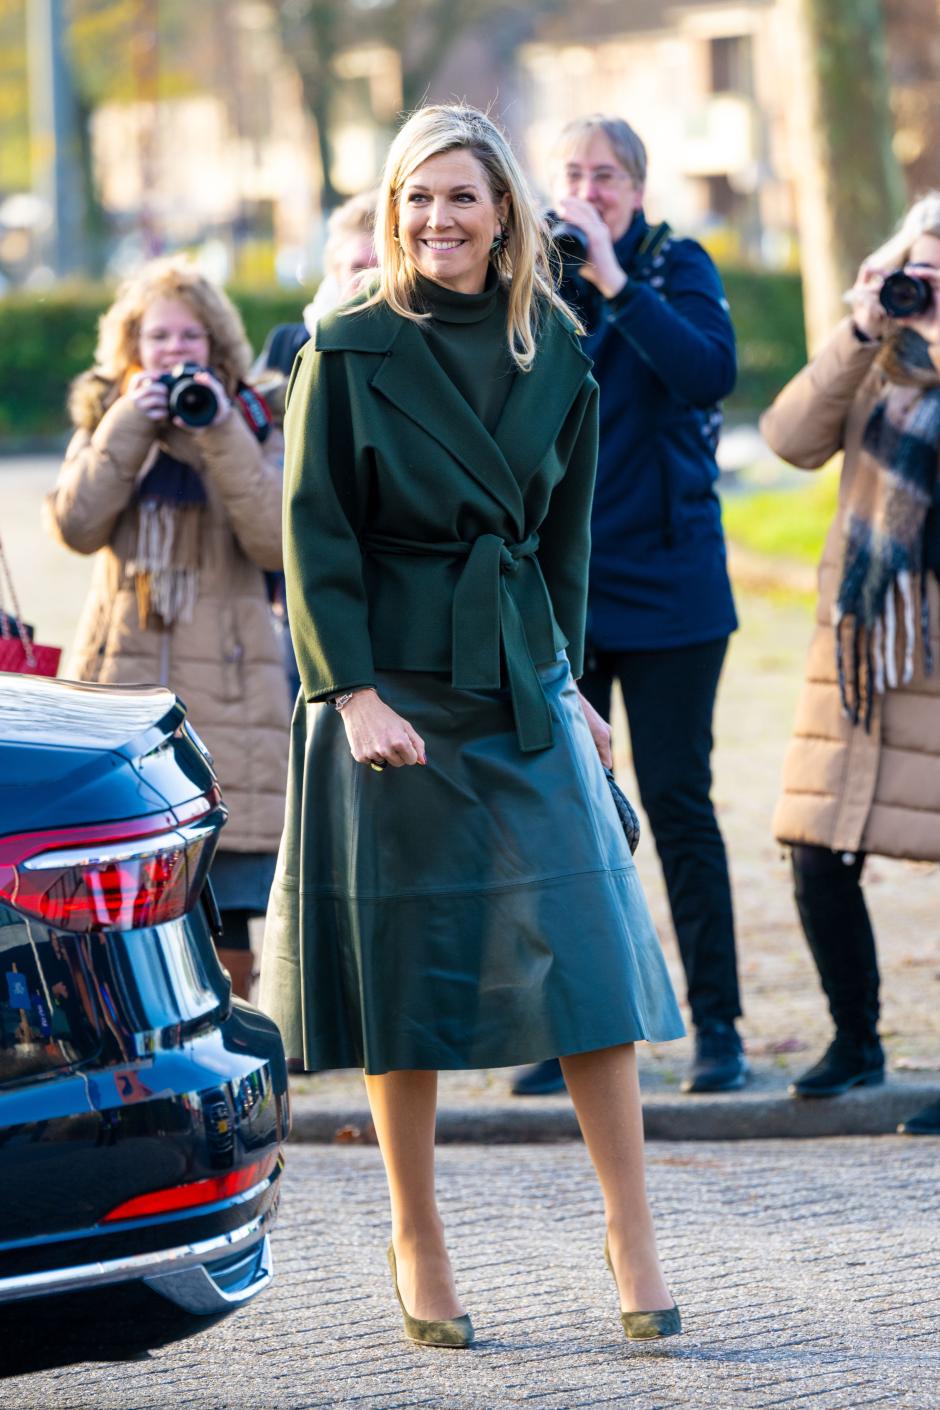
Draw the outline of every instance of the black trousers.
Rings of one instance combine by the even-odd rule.
[[[860,853],[849,859],[822,847],[801,845],[792,847],[795,898],[804,932],[838,1033],[861,1045],[877,1043],[880,983],[875,940],[861,885],[865,855]]]
[[[660,858],[687,984],[688,998],[696,1028],[715,1021],[731,1022],[741,1014],[736,962],[733,909],[726,853],[710,796],[713,711],[727,644],[727,637],[703,644],[657,651],[606,652],[588,649],[586,671],[579,684],[583,694],[606,720],[610,717],[612,683],[619,680],[625,703],[640,797]]]

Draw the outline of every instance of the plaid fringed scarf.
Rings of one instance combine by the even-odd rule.
[[[126,563],[126,571],[134,580],[140,628],[157,623],[167,628],[177,622],[191,623],[199,593],[200,571],[203,548],[202,533],[207,494],[200,471],[173,456],[161,447],[135,491],[138,513],[137,541],[134,556]],[[233,402],[259,443],[267,439],[271,424],[270,411],[260,394],[241,383]]]
[[[194,468],[160,449],[152,465],[137,488],[138,528],[136,552],[126,569],[134,578],[140,627],[145,628],[155,617],[165,626],[192,621],[199,590],[199,575],[202,546],[202,514],[208,498],[201,476]]]
[[[938,494],[938,455],[940,451],[940,375],[931,360],[927,342],[913,330],[901,329],[878,358],[888,380],[887,390],[874,406],[864,431],[862,446],[865,461],[853,481],[845,506],[845,539],[842,577],[833,612],[838,678],[843,708],[853,723],[870,727],[874,695],[912,680],[916,642],[921,639],[925,672],[932,672],[927,596],[928,567],[938,568],[925,551],[929,514]]]

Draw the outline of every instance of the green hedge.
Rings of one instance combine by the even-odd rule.
[[[783,386],[806,362],[806,347],[800,275],[794,273],[768,272],[739,268],[726,268],[721,271],[737,336],[738,350],[738,380],[734,394],[725,403],[726,414],[733,419],[753,418],[768,405]]]
[[[65,397],[70,380],[92,363],[97,318],[107,305],[111,293],[105,286],[61,286],[43,295],[19,293],[0,299],[0,442],[9,449],[37,438],[66,435]],[[805,352],[800,281],[796,275],[727,268],[722,273],[738,335],[740,373],[736,391],[726,404],[726,413],[734,420],[756,415],[804,362]],[[252,347],[259,350],[272,324],[297,320],[310,291],[275,289],[230,289],[233,299],[240,308]]]
[[[107,306],[112,292],[103,286],[62,286],[44,295],[18,293],[0,300],[0,443],[9,448],[39,438],[66,436],[68,427],[65,403],[69,382],[92,364],[98,318]],[[259,350],[272,324],[298,320],[311,292],[299,289],[241,290],[229,290],[241,312],[252,348]]]

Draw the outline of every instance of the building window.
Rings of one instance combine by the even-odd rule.
[[[750,35],[713,38],[710,43],[711,92],[716,93],[727,93],[751,94],[753,86],[752,75],[752,45]]]

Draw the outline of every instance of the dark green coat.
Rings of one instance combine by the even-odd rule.
[[[574,334],[554,311],[546,317],[531,372],[518,373],[492,437],[433,357],[420,326],[381,307],[327,318],[296,361],[287,396],[285,479],[285,559],[288,607],[303,689],[308,702],[376,682],[377,669],[450,673],[456,688],[499,688],[504,659],[523,750],[549,748],[552,724],[535,667],[550,663],[565,646],[575,677],[582,672],[591,507],[596,461],[597,388]]]

